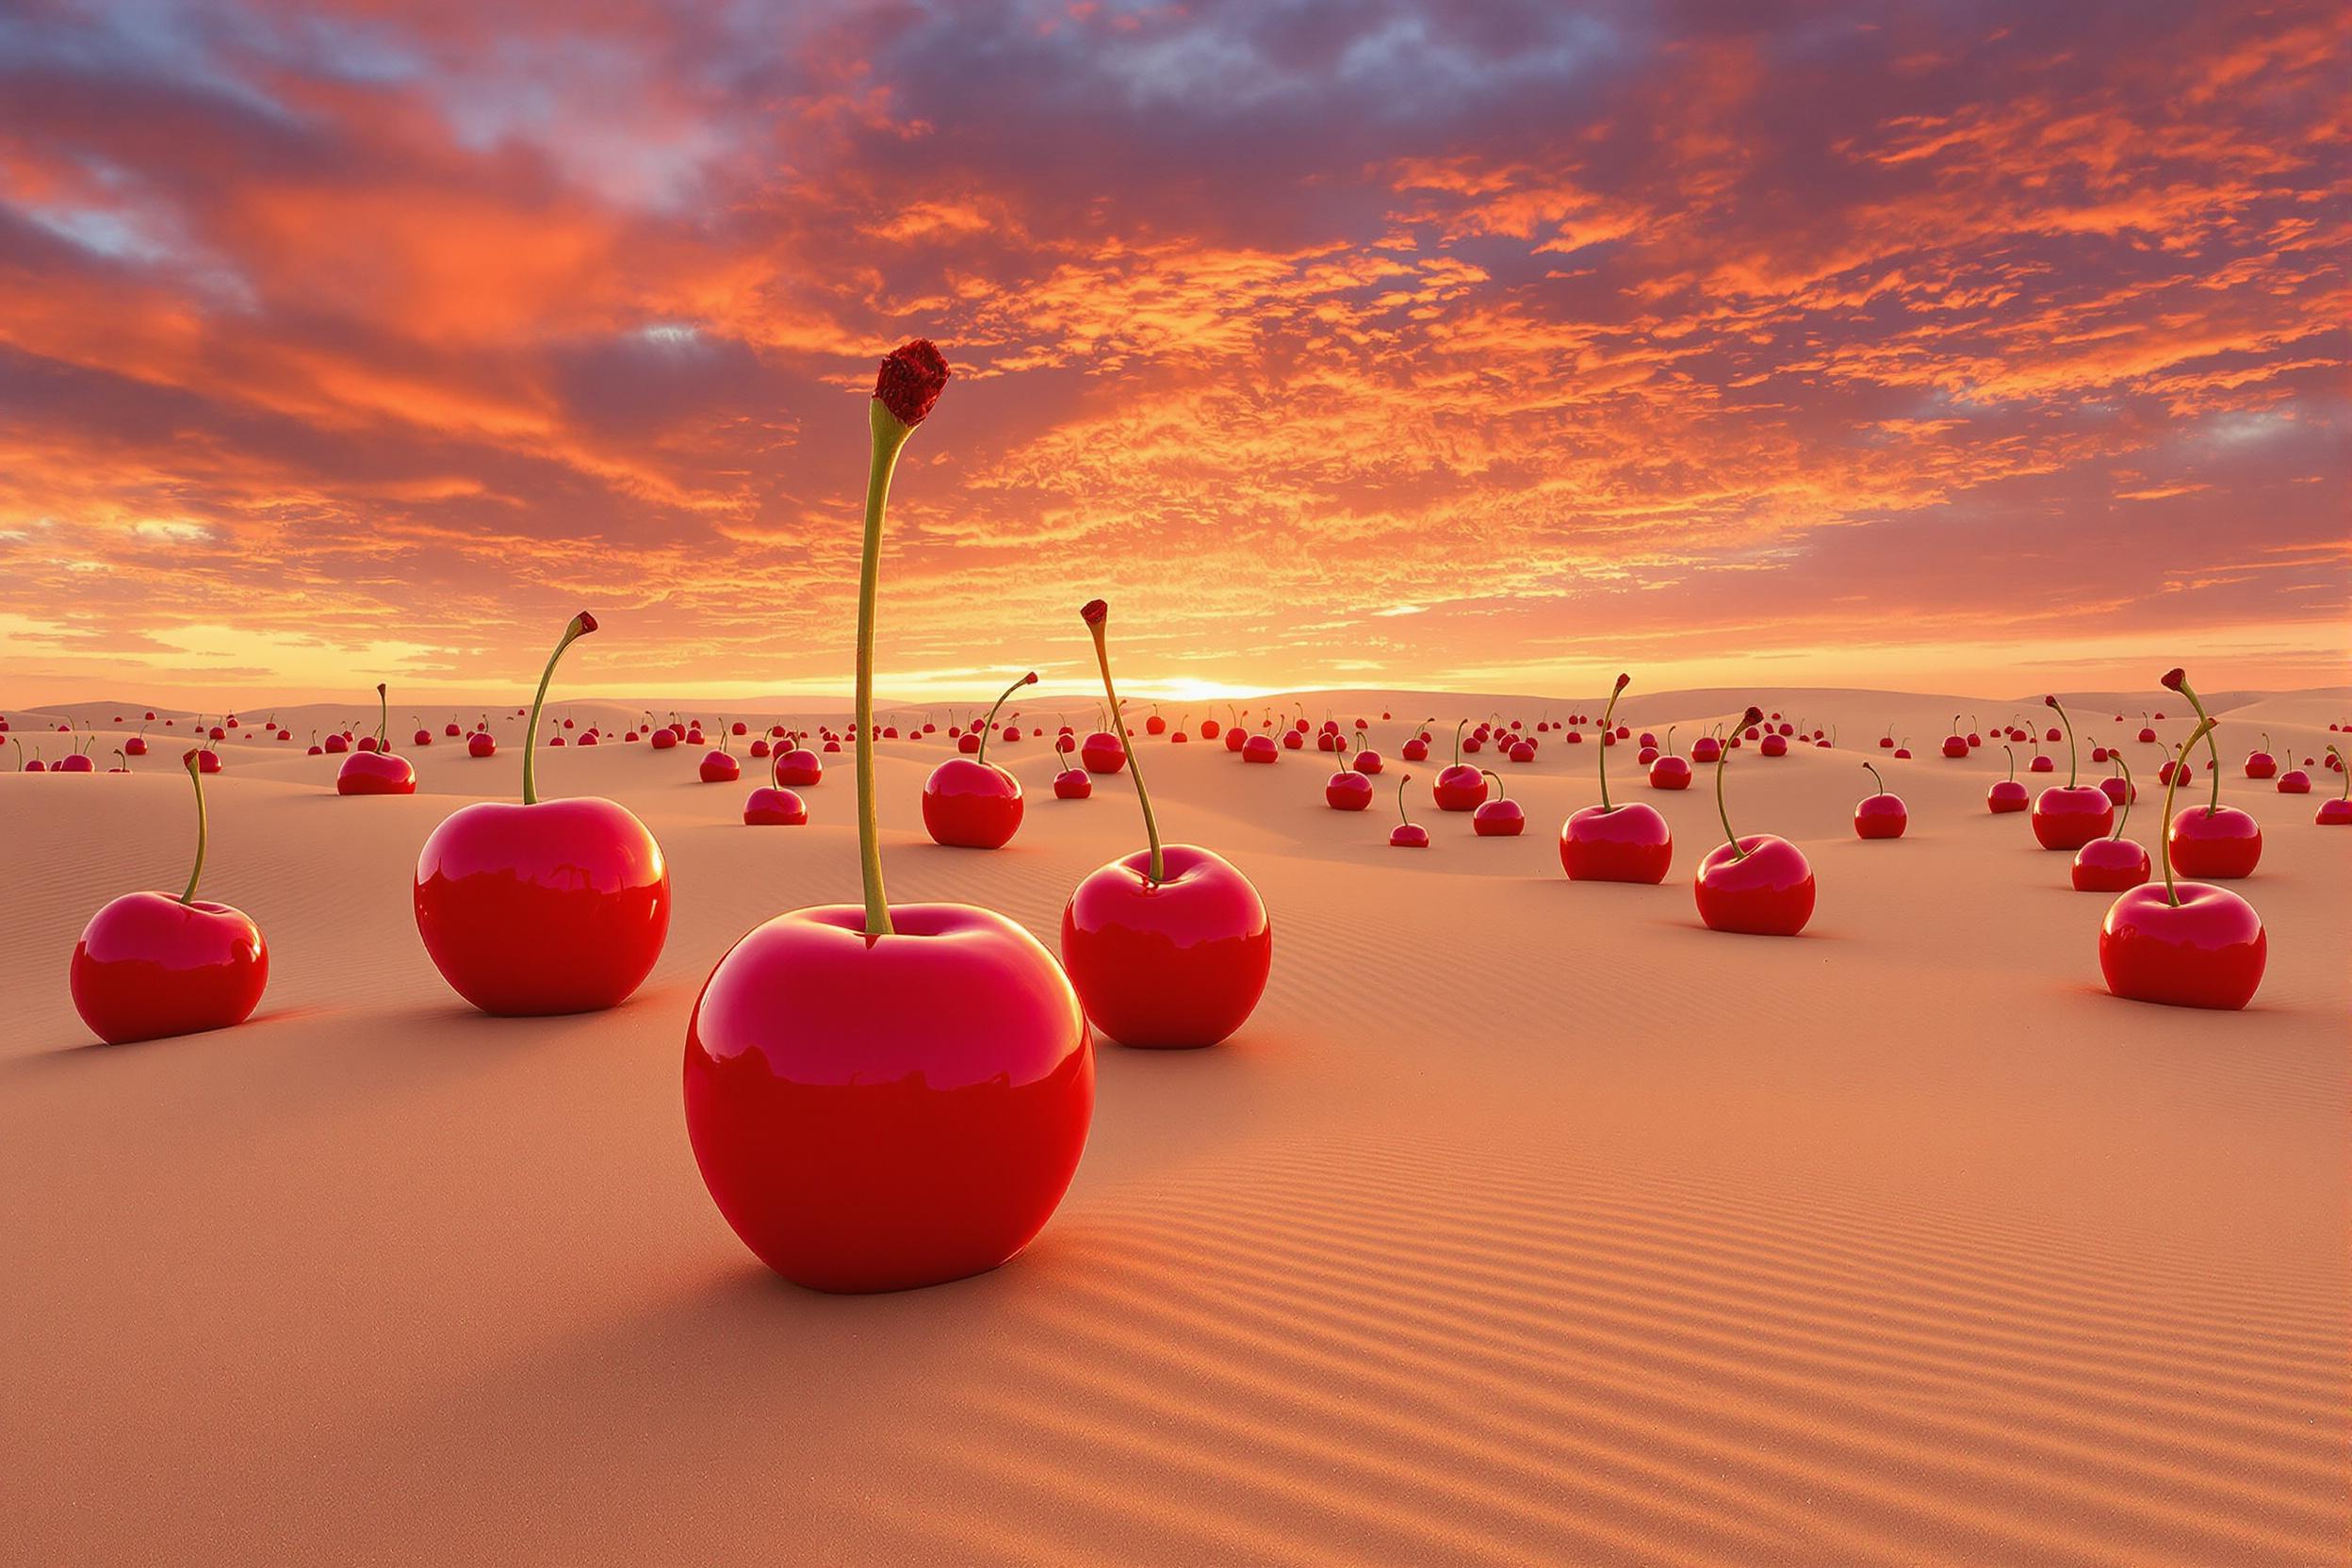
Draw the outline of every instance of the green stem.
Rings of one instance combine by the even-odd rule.
[[[2115,763],[2126,785],[2116,825],[2112,836],[2115,840],[2120,840],[2123,835],[2135,792],[2129,769],[2120,753],[2111,753],[2111,758]]]
[[[2180,905],[2170,852],[2170,828],[2172,824],[2175,799],[2180,782],[2186,766],[2185,760],[2198,739],[2208,733],[2212,727],[2211,719],[2204,719],[2182,743],[2166,786],[2165,804],[2160,841],[2164,870],[2166,904],[2176,907]]]
[[[1495,787],[1495,799],[1499,801],[1507,798],[1503,780],[1500,775],[1490,769],[1481,768],[1479,772],[1486,777],[1493,779]]]
[[[1462,765],[1462,732],[1468,722],[1467,717],[1458,722],[1454,751],[1454,765],[1458,766]]]
[[[1408,773],[1400,776],[1397,792],[1397,800],[1400,821],[1406,825],[1411,825],[1410,819],[1405,807],[1405,787],[1412,776]]]
[[[194,901],[204,869],[208,844],[208,826],[204,792],[201,780],[201,760],[197,751],[192,748],[185,758],[185,765],[191,778],[196,797],[197,846],[190,876],[180,901],[183,905],[191,905]]]
[[[2344,757],[2336,745],[2330,744],[2326,747],[2328,754],[2336,759],[2344,782],[2341,798],[2352,799],[2352,765],[2347,765]],[[2292,762],[2292,755],[2288,760]]]
[[[989,710],[988,718],[981,729],[979,744],[974,759],[985,766],[988,743],[996,730],[997,713],[1013,694],[1024,685],[1035,683],[1038,677],[1032,671],[1011,683]]]
[[[855,699],[857,726],[862,735],[872,725],[876,606],[883,527],[888,492],[898,456],[911,432],[878,398],[869,401],[872,451],[864,517],[859,586]],[[883,885],[873,745],[859,745],[855,754],[860,855],[865,909],[865,932],[870,938],[894,934]]]
[[[1155,817],[1139,766],[1139,747],[1126,745],[1122,707],[1117,696],[1107,654],[1105,615],[1088,623],[1105,689],[1111,721],[1124,751],[1143,815],[1150,849],[1148,879],[1154,887],[1166,881],[1164,855]]]
[[[2016,763],[2013,746],[2004,743],[2003,748],[2008,760],[2008,782],[2015,782],[2015,771]]]
[[[2058,711],[2066,729],[2069,747],[2069,773],[2068,789],[2077,787],[2077,760],[2075,736],[2071,725],[2070,717],[2063,707],[2053,695],[2047,699],[2049,706]]]
[[[2212,792],[2207,810],[2209,816],[2217,809],[2221,773],[2217,745],[2211,733],[2215,725],[2203,708],[2201,701],[2184,677],[2177,687],[2189,701],[2202,723],[2212,768]]]
[[[1608,743],[1616,701],[1629,683],[1627,678],[1621,676],[1605,709],[1596,764],[1598,773],[1603,815],[1610,814],[1613,810],[1609,792],[1606,771],[1606,757],[1610,748]]]
[[[1731,748],[1726,744],[1721,748],[1716,765],[1716,798],[1720,817],[1736,859],[1744,859],[1747,853],[1740,844],[1728,818],[1723,791],[1723,776]]]
[[[576,614],[567,624],[543,672],[531,710],[525,736],[523,753],[522,801],[526,806],[538,804],[535,779],[536,740],[545,702],[558,662],[570,645],[580,637],[597,629],[594,617],[584,611]]]
[[[379,683],[377,687],[380,702],[380,720],[377,739],[379,752],[388,751],[388,697],[385,683]]]

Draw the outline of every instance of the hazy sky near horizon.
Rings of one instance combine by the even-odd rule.
[[[884,684],[899,696],[985,699],[1023,666],[1072,686],[1092,678],[1078,603],[1110,597],[1124,684],[1139,694],[1322,685],[1592,692],[1622,666],[1650,688],[1749,682],[1996,690],[2136,685],[2182,662],[2212,688],[2323,684],[2346,678],[2352,24],[2334,4],[1805,5],[1274,0],[792,6],[370,0],[18,0],[0,7],[0,699],[526,687],[574,608],[605,623],[580,684],[643,693],[845,689],[850,666],[865,397],[878,355],[909,335],[938,339],[958,374],[901,466],[882,610]]]

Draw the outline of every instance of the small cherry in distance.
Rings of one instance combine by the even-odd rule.
[[[769,782],[751,791],[746,799],[742,818],[746,825],[802,825],[808,822],[808,809],[804,798],[781,782],[777,776],[777,767],[783,754],[780,746],[770,751],[771,776]]]
[[[2258,989],[2266,964],[2267,938],[2258,914],[2236,893],[2207,884],[2178,880],[2168,856],[2163,880],[2122,892],[2103,920],[2099,945],[2099,965],[2109,990],[2119,998],[2173,1005],[2228,1010],[2244,1009]],[[2213,721],[2205,717],[2181,746],[2174,783],[2166,787],[2164,838],[2169,842],[2172,811],[2186,756],[2197,740],[2209,734]]]
[[[1426,828],[1411,822],[1405,807],[1405,787],[1413,776],[1409,773],[1399,775],[1397,799],[1400,825],[1391,830],[1389,841],[1391,847],[1425,849],[1430,846],[1430,838]]]
[[[69,987],[78,1015],[94,1035],[106,1044],[119,1045],[233,1026],[249,1018],[266,988],[269,967],[268,948],[253,921],[231,906],[196,899],[209,838],[197,753],[191,749],[182,757],[197,797],[197,849],[189,881],[182,895],[145,891],[122,895],[103,906],[84,928],[70,963]]]
[[[371,748],[367,745],[347,757],[338,773],[336,789],[339,795],[413,795],[416,790],[415,769],[405,759],[391,753],[385,732],[388,722],[386,688],[382,682],[377,686],[380,701],[380,725]]]
[[[697,767],[697,775],[700,781],[709,784],[736,782],[740,777],[740,763],[728,748],[730,738],[723,724],[720,730],[720,745],[705,753]]]
[[[1870,773],[1876,790],[1857,803],[1854,814],[1854,826],[1858,837],[1864,841],[1902,839],[1907,827],[1907,809],[1900,797],[1886,792],[1875,765],[1864,761],[1863,766]]]
[[[1327,804],[1332,809],[1352,812],[1365,810],[1375,797],[1371,776],[1350,764],[1347,748],[1343,744],[1335,753],[1336,770],[1326,782],[1324,792]]]
[[[2066,786],[2052,786],[2041,792],[2033,802],[2030,820],[2036,840],[2044,849],[2072,851],[2109,832],[2114,823],[2114,804],[2102,788],[2080,785],[2074,737],[2070,719],[2054,694],[2045,697],[2045,704],[2058,713],[2064,725],[2069,747],[2069,777]]]
[[[1693,775],[1690,761],[1675,753],[1672,744],[1674,727],[1670,727],[1659,753],[1648,765],[1647,780],[1651,788],[1676,792],[1687,790],[1691,782]]]
[[[1054,776],[1054,797],[1059,800],[1084,800],[1090,797],[1092,791],[1091,776],[1081,766],[1076,765],[1070,757],[1069,736],[1065,734],[1056,737],[1055,749],[1057,760],[1063,763],[1062,769]]]
[[[2134,792],[2131,790],[2128,765],[2118,754],[2115,760],[2122,774],[2115,781],[2125,786],[2119,799],[2120,810],[2113,835],[2087,841],[2077,853],[2070,872],[2075,890],[2118,892],[2146,884],[2152,874],[2148,851],[2134,841],[2124,839],[2123,833]]]
[[[1662,883],[1672,864],[1672,835],[1663,816],[1646,804],[1613,805],[1607,778],[1607,748],[1600,750],[1595,760],[1602,804],[1574,812],[1561,825],[1559,848],[1563,870],[1571,880],[1617,882],[1652,885]],[[1688,786],[1689,767],[1670,751],[1651,766],[1651,781],[1658,785],[1658,767],[1670,760],[1681,766],[1682,782],[1657,786],[1679,790]],[[1631,681],[1629,675],[1619,675],[1603,723]],[[1666,739],[1671,749],[1672,728]]]
[[[1722,785],[1729,758],[1723,756],[1716,763],[1717,803],[1727,839],[1703,858],[1694,877],[1693,893],[1701,919],[1709,929],[1753,935],[1794,936],[1808,923],[1816,902],[1815,877],[1805,857],[1791,842],[1772,835],[1737,836],[1729,822]],[[1755,724],[1762,715],[1753,707],[1743,724]]]

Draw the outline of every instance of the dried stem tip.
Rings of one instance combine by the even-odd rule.
[[[874,395],[897,420],[910,428],[920,424],[932,412],[951,373],[945,358],[929,339],[915,338],[893,351],[881,362]]]

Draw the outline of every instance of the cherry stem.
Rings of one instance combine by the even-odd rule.
[[[1405,801],[1405,787],[1410,781],[1412,776],[1408,773],[1400,776],[1397,792],[1397,799],[1400,820],[1405,825],[1411,825],[1410,818],[1406,811]]]
[[[1674,730],[1677,727],[1670,725],[1666,739],[1666,744],[1664,750],[1665,755],[1671,756],[1674,754],[1672,743]]]
[[[204,869],[208,844],[208,826],[204,792],[201,780],[201,758],[198,750],[192,748],[185,758],[185,765],[190,776],[196,797],[197,843],[191,874],[180,901],[184,906],[193,904]]]
[[[1454,751],[1454,764],[1458,767],[1462,762],[1462,731],[1469,720],[1465,718],[1458,722]]]
[[[536,740],[545,702],[557,664],[564,653],[573,642],[596,629],[596,622],[586,612],[581,612],[569,620],[543,672],[531,710],[524,741],[522,786],[522,804],[534,806],[538,801],[535,780]]]
[[[1144,820],[1150,849],[1148,881],[1156,886],[1166,881],[1164,855],[1155,818],[1139,765],[1139,747],[1126,745],[1122,708],[1116,693],[1107,654],[1106,637],[1107,613],[1088,625],[1098,657],[1113,725],[1117,730],[1135,789]]]
[[[914,427],[902,423],[878,398],[870,400],[871,462],[864,515],[859,588],[854,716],[860,735],[872,726],[876,607],[883,528],[888,492],[898,456]],[[859,745],[855,755],[860,855],[865,909],[865,932],[870,938],[894,934],[883,884],[873,745]]]
[[[1720,816],[1729,842],[1735,853],[1735,858],[1743,860],[1747,855],[1730,824],[1724,800],[1723,776],[1731,747],[1726,744],[1720,749],[1716,768],[1716,798]]]
[[[2170,848],[2170,837],[2175,799],[2180,779],[2186,769],[2186,758],[2199,739],[2207,735],[2213,726],[2211,718],[2202,718],[2200,724],[2183,742],[2167,780],[2163,827],[2160,835],[2164,869],[2166,904],[2176,907],[2180,906]]]
[[[2075,738],[2069,715],[2055,697],[2048,698],[2049,705],[2058,712],[2066,732],[2069,748],[2069,773],[2068,789],[2077,787],[2077,761]]]
[[[988,711],[988,718],[981,729],[980,740],[974,759],[985,766],[988,743],[995,732],[997,713],[1013,694],[1024,685],[1033,683],[1038,678],[1034,671],[1025,674],[1008,686]]]
[[[2346,766],[2344,758],[2336,745],[2330,744],[2326,747],[2328,754],[2335,758],[2344,778],[2344,786],[2340,798],[2352,799],[2352,766]]]
[[[380,702],[380,721],[377,738],[379,751],[388,751],[388,698],[385,683],[379,683],[377,687]]]
[[[2119,841],[2123,835],[2135,792],[2132,780],[2130,771],[2120,753],[2111,753],[2111,758],[2115,763],[2126,785],[2116,825],[2111,838]]]
[[[1481,768],[1479,772],[1485,776],[1494,780],[1495,788],[1495,800],[1500,801],[1507,798],[1503,780],[1500,775],[1490,769]]]
[[[1862,764],[1872,777],[1875,787],[1875,793],[1882,795],[1886,793],[1883,780],[1874,765],[1865,760]]]
[[[2201,732],[2205,734],[2213,774],[2211,797],[2206,810],[2209,817],[2218,809],[2221,775],[2217,744],[2213,739],[2211,733],[2216,723],[2210,718],[2189,682],[2184,678],[2179,682],[2178,689],[2191,703],[2202,724]]]
[[[1629,682],[1621,678],[1615,687],[1606,708],[1601,727],[1600,743],[1596,759],[1603,815],[1613,813],[1607,782],[1606,760],[1609,750],[1608,739],[1611,731],[1611,722],[1616,702]]]
[[[2014,749],[2011,745],[2004,743],[2003,748],[2008,760],[2008,781],[2014,783],[2016,763]]]

